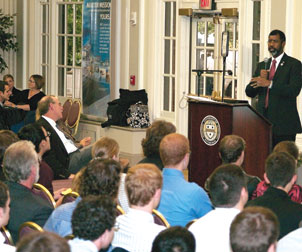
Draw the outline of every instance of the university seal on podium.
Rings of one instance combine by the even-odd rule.
[[[218,142],[220,137],[221,131],[220,125],[218,121],[214,116],[210,115],[207,115],[202,121],[200,127],[200,131],[201,137],[205,144],[209,146],[213,146],[214,145]]]

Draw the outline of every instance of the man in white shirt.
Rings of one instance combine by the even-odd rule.
[[[162,184],[162,175],[160,170],[153,164],[139,164],[130,168],[126,177],[125,185],[130,204],[130,208],[127,214],[118,216],[116,222],[119,229],[115,233],[112,245],[114,247],[119,247],[132,252],[151,252],[152,242],[159,232],[165,229],[166,227],[155,224],[152,214],[152,210],[156,208],[160,200]]]
[[[9,219],[10,211],[10,199],[8,187],[2,182],[0,180],[0,227],[8,225],[7,224]],[[15,248],[14,247],[7,244],[4,244],[5,240],[5,237],[0,232],[0,251],[3,252],[11,252],[15,251]]]
[[[91,160],[91,147],[90,143],[91,139],[88,137],[81,140],[80,145],[84,148],[78,148],[78,146],[74,143],[73,139],[69,139],[67,135],[60,129],[56,122],[62,118],[62,114],[63,108],[57,97],[53,96],[45,96],[40,100],[38,104],[37,113],[40,117],[37,122],[38,123],[45,128],[46,131],[50,132],[50,140],[51,150],[44,154],[43,158],[47,163],[54,171],[54,179],[61,179],[68,178],[70,174],[74,174],[78,171],[84,166]]]
[[[222,165],[215,169],[210,178],[209,185],[209,192],[212,203],[215,207],[215,209],[199,219],[189,227],[189,231],[191,231],[195,237],[196,243],[196,252],[207,251],[215,252],[230,251],[229,236],[229,229],[232,221],[235,217],[244,207],[248,199],[248,193],[246,187],[245,177],[243,171],[239,166],[232,164],[225,164],[227,165]]]
[[[97,252],[102,249],[107,249],[111,243],[114,233],[114,228],[116,213],[116,206],[111,197],[103,196],[86,196],[77,206],[73,213],[72,218],[72,226],[73,234],[75,237],[74,239],[69,241],[71,252]]]

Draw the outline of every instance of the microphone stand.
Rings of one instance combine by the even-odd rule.
[[[192,70],[192,72],[196,72],[198,76],[198,96],[200,96],[200,92],[201,78],[201,74],[206,73],[222,72],[223,74],[223,89],[224,91],[225,74],[226,71],[230,76],[231,74],[232,76],[232,72],[231,70],[227,70],[227,72],[225,69],[225,65],[226,57],[224,57],[223,68],[223,70],[216,70],[200,69],[196,69]],[[223,101],[223,93],[225,92],[222,92],[222,103]]]
[[[221,101],[224,102],[225,85],[225,75],[226,61],[226,56],[224,56],[223,59],[223,73],[222,88],[222,97]]]

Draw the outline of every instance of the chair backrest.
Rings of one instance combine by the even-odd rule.
[[[0,230],[1,232],[1,233],[5,239],[4,243],[7,244],[14,246],[14,243],[10,233],[4,226],[3,227],[2,226]]]
[[[68,99],[64,102],[63,106],[62,119],[63,122],[67,122],[66,121],[68,117],[69,112],[73,102],[72,103],[72,99]]]
[[[63,196],[62,203],[60,204],[63,204],[75,201],[78,196],[79,198],[79,194],[76,192],[72,191]]]
[[[53,197],[47,188],[42,185],[38,183],[36,183],[33,185],[32,192],[35,194],[45,199],[49,202],[51,206],[55,208],[56,204],[54,199]]]
[[[184,226],[188,229],[194,222],[195,222],[199,219],[194,219],[190,221]]]
[[[69,111],[66,123],[67,123],[67,126],[71,129],[73,129],[73,135],[75,135],[76,134],[79,122],[81,113],[81,104],[80,100],[74,100]]]
[[[153,209],[152,212],[154,219],[154,221],[156,224],[164,226],[168,228],[170,227],[170,225],[163,215],[158,211],[155,209]]]
[[[70,234],[63,237],[67,240],[71,240],[74,239],[74,235],[72,234]]]
[[[44,232],[42,231],[44,231],[42,227],[35,223],[30,221],[26,222],[24,222],[19,228],[19,240],[24,236],[34,231]]]
[[[125,212],[120,205],[117,205],[117,216],[125,214]]]

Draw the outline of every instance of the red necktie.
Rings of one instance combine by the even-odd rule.
[[[272,62],[272,63],[269,74],[269,80],[273,80],[274,74],[275,76],[276,66],[276,62],[275,58]],[[268,86],[265,100],[265,108],[267,108],[269,103],[269,89],[270,89]]]

